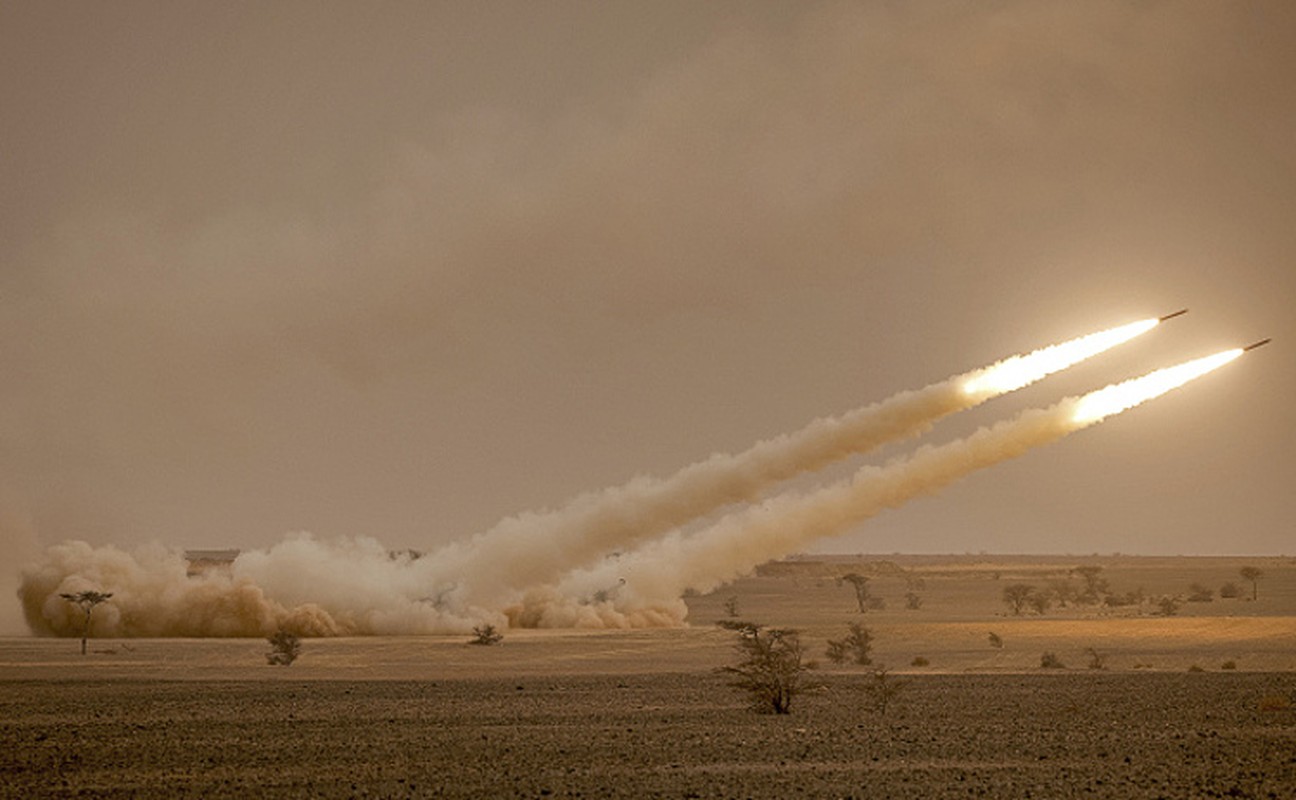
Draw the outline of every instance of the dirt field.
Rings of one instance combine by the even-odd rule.
[[[810,559],[777,566],[709,596],[690,599],[692,628],[648,631],[510,631],[498,647],[470,647],[462,636],[306,640],[298,663],[286,668],[265,665],[263,640],[92,640],[86,657],[72,639],[0,639],[0,797],[207,796],[959,797],[1296,797],[1296,567],[1289,559],[951,558],[890,556],[883,559]],[[853,620],[865,623],[877,638],[873,655],[907,683],[884,715],[867,699],[868,668],[822,664],[789,716],[755,715],[714,669],[733,660],[733,634],[714,627],[730,597],[742,618],[798,628],[814,657]],[[1043,586],[1083,563],[1099,564],[1112,592],[1185,593],[1194,581],[1217,589],[1250,563],[1264,569],[1257,598],[1183,602],[1174,617],[1153,616],[1152,599],[1134,609],[1072,604],[1040,616],[1013,616],[1002,601],[1002,587],[1017,581]],[[886,607],[859,614],[853,592],[833,579],[847,571],[870,575],[870,590]],[[1042,670],[1040,655],[1055,652],[1068,668]],[[1103,655],[1105,670],[1087,669],[1093,650]],[[919,609],[905,608],[908,593],[920,595]]]

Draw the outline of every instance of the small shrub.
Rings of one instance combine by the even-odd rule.
[[[885,715],[888,707],[905,686],[905,682],[891,676],[885,668],[880,667],[873,671],[871,679],[864,684],[864,692],[875,710],[881,715]]]
[[[924,667],[929,666],[930,662],[926,657],[920,656],[916,656],[912,661],[911,666],[917,667]]]
[[[268,664],[287,666],[292,664],[300,654],[301,645],[297,636],[280,629],[267,639],[273,649],[266,656]]]
[[[738,600],[737,596],[731,596],[726,599],[723,607],[727,616],[731,618],[735,618],[739,616],[738,604]]]
[[[1218,593],[1221,599],[1236,599],[1243,596],[1243,588],[1237,584],[1232,582],[1227,582],[1220,587]]]
[[[1090,656],[1087,667],[1092,670],[1102,670],[1106,669],[1106,665],[1107,655],[1098,651],[1091,647],[1084,651]]]
[[[803,649],[796,631],[788,629],[771,629],[763,631],[759,625],[748,623],[739,633],[738,651],[742,659],[737,665],[723,667],[718,670],[733,676],[730,686],[747,694],[754,710],[764,713],[789,714],[793,698],[804,690],[804,673],[812,667],[803,662]]]
[[[1041,616],[1045,615],[1052,605],[1052,599],[1050,595],[1043,592],[1033,591],[1027,599],[1027,605],[1037,614]]]
[[[858,623],[849,623],[849,634],[841,640],[828,640],[826,654],[830,661],[836,664],[843,663],[849,658],[859,665],[867,665],[872,663],[870,655],[873,637],[871,631]]]
[[[996,632],[990,632],[988,635],[988,640],[991,647],[998,649],[1002,649],[1004,645],[1002,638]]]
[[[1052,669],[1062,669],[1066,667],[1061,660],[1052,652],[1044,652],[1041,657],[1041,668]]]
[[[1237,666],[1236,662],[1232,660],[1227,660],[1221,664],[1220,669],[1223,670],[1236,670]]]
[[[1189,666],[1187,671],[1190,673],[1201,673],[1206,672],[1204,668],[1197,664],[1193,664]]]
[[[1143,589],[1139,589],[1121,594],[1111,594],[1105,595],[1102,602],[1106,607],[1124,607],[1141,605],[1144,599]]]
[[[1157,614],[1166,617],[1175,616],[1179,610],[1180,604],[1178,600],[1169,596],[1164,596],[1157,603]]]
[[[1189,588],[1189,593],[1187,598],[1188,602],[1200,603],[1203,602],[1212,602],[1214,593],[1211,589],[1199,583],[1193,583]]]
[[[488,624],[473,627],[474,638],[470,640],[469,644],[487,646],[498,644],[503,639],[503,635],[497,631],[494,625]]]
[[[921,596],[914,592],[910,592],[906,594],[906,610],[917,610],[921,609],[923,600]]]
[[[847,648],[844,640],[828,640],[825,654],[829,661],[835,664],[843,664],[848,656]]]

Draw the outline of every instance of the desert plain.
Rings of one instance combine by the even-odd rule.
[[[91,639],[85,657],[74,639],[0,639],[0,797],[34,797],[957,797],[1296,797],[1296,559],[1282,557],[968,556],[805,556],[772,564],[713,593],[690,598],[686,628],[635,630],[508,630],[497,646],[473,646],[465,635],[307,639],[292,666],[270,666],[262,639]],[[736,634],[716,625],[728,619],[796,629],[815,664],[788,715],[756,714],[717,668],[737,662]],[[863,624],[874,637],[870,664],[833,664],[823,656],[827,640],[844,636],[851,622]],[[1004,587],[1024,584],[1054,598],[1043,613],[1015,613],[1004,600]],[[1110,603],[1066,598],[1085,584],[1079,567],[1091,567]],[[884,708],[872,689],[882,668],[898,689]],[[867,578],[868,606],[861,613],[851,574]],[[1264,573],[1253,585],[1238,575],[1248,565]],[[1063,666],[1042,667],[1045,652]]]

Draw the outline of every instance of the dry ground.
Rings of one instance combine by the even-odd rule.
[[[868,704],[860,688],[863,677],[829,676],[824,689],[803,697],[788,717],[747,712],[717,676],[706,672],[503,679],[298,681],[279,676],[263,681],[9,681],[0,686],[0,767],[6,797],[349,796],[420,797],[972,797],[1291,797],[1296,783],[1296,714],[1269,698],[1290,697],[1296,687],[1293,674],[1086,673],[913,676],[885,717]]]
[[[0,796],[246,796],[923,797],[1294,797],[1296,788],[1296,567],[1289,559],[993,559],[970,557],[803,561],[690,600],[692,628],[648,631],[510,631],[499,647],[469,647],[463,637],[384,637],[306,641],[300,661],[288,668],[266,666],[261,640],[99,640],[83,658],[74,640],[0,639]],[[799,628],[813,653],[861,619],[877,636],[876,657],[908,681],[891,711],[883,716],[867,702],[865,669],[825,665],[811,676],[822,687],[801,697],[787,718],[753,714],[713,669],[732,660],[733,635],[713,627],[733,596],[743,618]],[[1185,604],[1174,618],[1075,606],[1040,617],[1009,617],[999,597],[1005,584],[1065,579],[1068,566],[1098,562],[1114,590],[1174,594],[1196,581],[1216,588],[1249,562],[1265,570],[1258,599]],[[851,593],[832,579],[844,571],[867,571],[888,608],[859,615]],[[1070,669],[1042,670],[1038,660],[1044,650],[1056,652]],[[1085,670],[1088,647],[1107,656],[1107,670]],[[921,594],[921,609],[905,610],[906,592]],[[1001,635],[1004,648],[989,647],[988,631]]]

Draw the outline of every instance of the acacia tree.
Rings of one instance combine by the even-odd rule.
[[[1030,585],[1017,583],[1004,587],[1002,593],[1004,603],[1008,605],[1014,616],[1021,616],[1030,599],[1034,594],[1034,587]]]
[[[849,573],[838,578],[837,582],[839,586],[844,582],[851,584],[854,590],[857,602],[859,612],[864,614],[867,610],[870,598],[868,587],[869,578],[865,576],[855,573]]]
[[[1097,565],[1076,566],[1073,571],[1080,576],[1084,583],[1084,587],[1078,599],[1091,604],[1096,604],[1107,591],[1109,583],[1100,575],[1104,567]]]
[[[503,635],[497,631],[494,625],[490,624],[483,624],[473,628],[474,638],[470,640],[469,644],[488,646],[497,644],[503,639]]]
[[[1262,570],[1253,566],[1244,566],[1239,571],[1240,576],[1245,580],[1251,582],[1253,589],[1253,601],[1258,599],[1258,580],[1265,576]]]
[[[107,593],[90,590],[77,593],[61,593],[60,597],[79,606],[84,613],[84,619],[82,625],[81,654],[85,655],[87,651],[87,641],[91,618],[94,607],[112,597],[113,593]]]
[[[803,649],[796,631],[789,629],[763,629],[755,623],[743,623],[741,627],[733,625],[739,632],[738,651],[742,659],[737,665],[718,668],[733,677],[729,685],[748,694],[754,710],[764,713],[788,714],[794,697],[804,689],[804,673],[812,667],[803,662]]]

